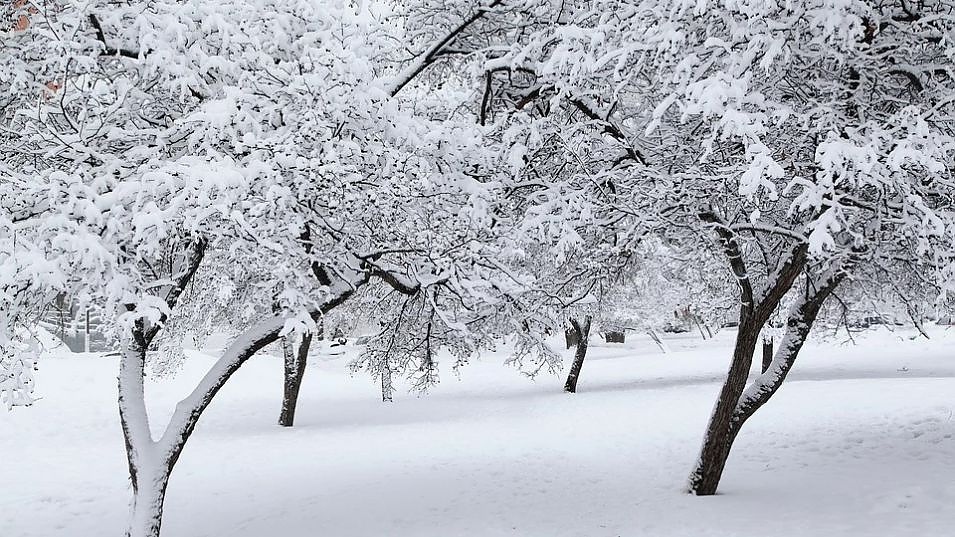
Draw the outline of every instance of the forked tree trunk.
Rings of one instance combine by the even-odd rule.
[[[218,392],[238,369],[258,351],[279,339],[286,320],[277,315],[249,328],[228,347],[191,393],[178,403],[161,438],[155,441],[151,436],[144,399],[143,376],[147,347],[159,328],[144,331],[140,321],[133,331],[132,342],[128,343],[120,361],[119,390],[118,402],[133,491],[127,537],[158,537],[161,525],[164,498],[169,477],[200,417]],[[365,279],[340,291],[311,314],[315,320],[346,300]]]
[[[283,341],[284,369],[284,390],[281,410],[278,422],[283,427],[293,427],[297,403],[307,363],[307,357],[312,337],[311,333],[305,333],[296,349],[293,337],[286,337]]]
[[[171,472],[202,414],[222,386],[245,361],[259,350],[278,339],[284,325],[284,318],[275,317],[248,330],[229,347],[206,374],[192,393],[178,403],[161,439],[154,440],[150,432],[144,396],[144,367],[148,345],[159,328],[144,331],[140,321],[133,331],[133,337],[122,354],[118,387],[119,391],[118,404],[126,448],[133,494],[126,537],[159,537],[165,494]]]
[[[127,344],[120,366],[119,389],[119,410],[125,440],[133,497],[131,502],[127,537],[159,537],[164,498],[169,476],[169,465],[158,456],[157,446],[150,433],[145,405],[143,375],[146,355],[145,350],[147,342],[142,336],[141,323],[135,332],[136,337]]]
[[[704,212],[700,216],[704,222],[712,223],[732,272],[736,278],[740,291],[740,303],[738,332],[730,367],[709,421],[696,467],[690,476],[688,487],[690,492],[700,495],[714,494],[718,484],[735,435],[733,419],[736,406],[745,388],[760,331],[805,267],[808,248],[806,243],[795,244],[786,257],[782,258],[768,280],[765,291],[758,296],[755,292],[737,234],[714,212]]]
[[[806,292],[791,309],[787,321],[787,330],[782,342],[767,371],[762,374],[747,388],[735,397],[723,397],[735,390],[731,382],[745,381],[745,373],[749,368],[760,326],[756,326],[752,323],[741,324],[730,372],[709,424],[697,464],[690,476],[689,491],[698,495],[712,495],[716,492],[733,443],[743,424],[763,405],[768,401],[784,381],[809,333],[823,303],[843,278],[842,272],[822,280],[820,284],[810,287],[808,282]]]
[[[570,321],[578,337],[577,345],[574,359],[564,386],[564,392],[575,393],[579,376],[585,359],[588,348],[588,339],[591,323],[591,317],[586,315],[581,323],[572,318]]]

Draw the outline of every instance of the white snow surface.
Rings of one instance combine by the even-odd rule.
[[[324,348],[310,358],[294,429],[275,426],[281,398],[281,358],[256,356],[236,374],[205,413],[171,477],[162,532],[167,537],[526,536],[530,537],[701,536],[949,536],[955,519],[955,331],[936,328],[931,340],[911,339],[912,331],[870,331],[853,345],[836,338],[808,344],[779,393],[747,423],[737,441],[717,497],[698,498],[682,491],[728,362],[733,333],[726,330],[709,342],[689,335],[670,338],[665,356],[647,338],[630,335],[627,345],[593,343],[575,395],[562,393],[563,376],[541,376],[532,381],[501,364],[507,352],[490,353],[461,370],[461,379],[444,370],[441,384],[425,397],[399,391],[393,404],[380,403],[377,386],[364,375],[351,376],[344,369],[350,352],[333,356]],[[0,413],[0,537],[86,537],[123,534],[130,492],[116,401],[117,359],[94,355],[56,355],[40,361],[36,402],[33,407]],[[146,384],[153,431],[157,437],[180,397],[186,396],[213,361],[214,350],[190,352],[185,368],[176,377]]]

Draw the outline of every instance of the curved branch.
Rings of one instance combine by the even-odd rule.
[[[618,126],[609,120],[609,114],[605,117],[601,117],[594,108],[580,98],[572,97],[569,101],[590,119],[599,123],[603,126],[603,132],[624,145],[625,156],[618,160],[622,161],[628,159],[645,166],[648,164],[643,155],[636,149],[631,144],[625,135]]]
[[[711,211],[705,211],[699,214],[699,218],[706,223],[712,224],[717,234],[725,255],[730,263],[730,267],[736,278],[741,292],[741,321],[747,320],[755,308],[753,288],[746,265],[736,233],[715,213]]]
[[[443,51],[469,27],[489,13],[493,8],[502,4],[504,0],[494,0],[483,6],[478,7],[473,14],[451,30],[441,39],[425,52],[417,57],[399,76],[397,80],[388,92],[391,97],[397,95],[403,88],[440,57]]]
[[[200,417],[218,392],[238,369],[250,358],[267,345],[279,340],[286,321],[285,317],[275,316],[264,321],[246,331],[227,348],[190,394],[178,403],[166,429],[158,443],[165,463],[170,470],[176,463],[183,447],[195,428]],[[341,304],[355,293],[358,288],[369,281],[370,275],[366,273],[360,281],[341,286],[336,292],[318,308],[310,312],[311,318],[318,320],[324,314]]]

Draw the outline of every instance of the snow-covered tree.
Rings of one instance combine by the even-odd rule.
[[[134,493],[129,536],[158,535],[168,477],[205,408],[237,369],[263,347],[281,340],[306,342],[322,317],[357,297],[383,304],[382,329],[358,363],[381,379],[385,398],[390,397],[391,374],[411,374],[422,388],[434,382],[436,348],[451,348],[458,363],[503,337],[518,337],[517,363],[534,352],[530,373],[555,363],[542,338],[568,314],[603,315],[616,287],[655,287],[641,307],[689,292],[707,303],[689,315],[716,314],[725,280],[711,274],[718,267],[736,282],[739,330],[728,375],[711,418],[689,489],[698,494],[713,494],[741,425],[780,387],[828,298],[847,284],[843,300],[867,299],[852,286],[867,278],[893,283],[902,303],[946,302],[953,270],[955,114],[953,3],[857,0],[615,0],[464,3],[453,0],[378,1],[242,0],[236,2],[20,0],[4,4],[0,69],[0,398],[7,405],[31,402],[33,358],[30,337],[46,306],[62,292],[96,313],[120,351],[119,403]],[[176,366],[183,338],[224,325],[234,330],[235,339],[155,439],[143,400],[145,370]],[[759,336],[773,318],[784,319],[785,334],[769,368],[746,386]]]
[[[33,324],[36,310],[64,291],[96,310],[120,347],[119,404],[133,489],[129,536],[158,536],[168,477],[205,408],[237,369],[259,350],[287,335],[311,333],[317,320],[375,280],[405,296],[448,297],[456,304],[496,304],[521,287],[490,270],[507,220],[492,213],[498,156],[485,150],[476,118],[456,119],[462,94],[445,89],[437,102],[417,79],[470,41],[468,28],[497,13],[487,6],[451,2],[410,4],[291,1],[203,2],[62,2],[24,3],[14,14],[28,19],[4,34],[4,53],[0,55],[0,205],[0,286],[5,308],[0,344],[24,364],[16,338]],[[233,323],[239,333],[155,438],[145,409],[143,381],[147,363],[168,361],[183,333],[208,327],[197,318],[208,305],[208,317]],[[436,300],[434,319],[445,329],[467,332],[469,324],[446,313]]]
[[[634,269],[625,274],[609,298],[605,309],[601,316],[601,325],[645,332],[660,343],[657,333],[675,328],[698,331],[703,339],[709,338],[722,327],[735,303],[730,297],[733,282],[723,271],[713,270],[718,252],[704,242],[699,249],[691,251],[678,251],[655,239],[650,239],[634,254],[639,260]]]
[[[23,344],[16,345],[11,341],[0,347],[0,404],[10,409],[14,406],[27,406],[33,403],[35,358],[30,355],[31,349],[25,348]]]
[[[480,114],[489,122],[494,119],[499,144],[514,176],[507,186],[505,203],[522,217],[514,249],[522,254],[513,261],[518,266],[533,267],[536,306],[527,309],[539,311],[550,331],[562,331],[569,320],[577,342],[575,356],[569,369],[565,391],[574,392],[587,351],[587,340],[592,322],[604,312],[624,273],[634,268],[635,253],[654,228],[654,220],[624,204],[631,194],[615,185],[617,169],[634,163],[635,153],[608,156],[599,137],[604,131],[606,124],[584,115],[583,121],[569,122],[565,116],[550,109],[534,82],[533,71],[528,67],[512,68],[492,48],[492,58],[486,62],[486,87],[482,96]],[[534,27],[539,21],[531,20],[527,26]]]
[[[870,273],[867,267],[919,272],[925,279],[942,284],[951,270],[952,234],[953,79],[951,75],[953,23],[951,2],[892,2],[812,0],[803,3],[674,0],[630,2],[610,1],[563,4],[543,23],[487,62],[490,70],[518,78],[499,94],[525,96],[510,102],[516,109],[535,102],[554,132],[588,133],[578,126],[592,126],[590,138],[573,142],[587,152],[586,162],[602,161],[607,164],[582,176],[588,184],[595,175],[629,196],[629,211],[646,217],[671,243],[694,249],[701,237],[713,237],[739,285],[739,332],[728,377],[706,432],[701,456],[689,484],[695,494],[714,494],[731,446],[743,423],[775,393],[789,371],[824,301],[845,279]],[[747,377],[761,330],[784,302],[792,303],[785,315],[786,334],[769,369],[747,388]]]

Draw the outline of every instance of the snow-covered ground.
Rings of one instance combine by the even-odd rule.
[[[501,365],[502,355],[489,355],[463,369],[459,380],[448,371],[430,396],[399,395],[394,404],[382,404],[370,379],[346,374],[344,357],[315,356],[306,375],[295,429],[276,427],[281,391],[281,360],[262,356],[245,365],[221,393],[201,421],[171,479],[162,532],[168,537],[523,536],[527,537],[676,536],[834,536],[839,535],[950,536],[955,520],[955,332],[935,329],[932,340],[909,339],[910,332],[871,332],[854,346],[831,340],[808,345],[779,394],[744,427],[717,497],[689,497],[682,490],[729,357],[730,332],[706,343],[689,336],[668,341],[673,352],[664,356],[644,337],[621,345],[593,345],[575,396],[561,393],[563,377],[541,376],[534,382]],[[0,413],[0,537],[96,537],[122,534],[130,489],[115,401],[116,360],[108,357],[73,355],[41,361],[37,387],[43,399],[31,408]],[[148,385],[154,431],[160,430],[176,399],[188,391],[212,359],[196,352],[175,378]]]

